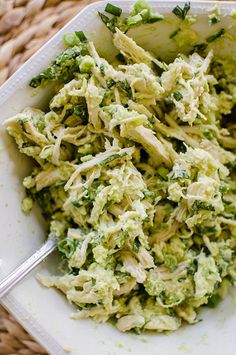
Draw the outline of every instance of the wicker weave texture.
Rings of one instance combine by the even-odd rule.
[[[87,4],[94,0],[67,1],[53,0],[0,0],[0,85],[10,76],[14,73],[17,68],[22,64],[35,52],[51,37],[61,28]]]
[[[19,355],[19,354],[24,355],[43,355],[47,353],[36,341],[32,339],[30,335],[26,333],[22,327],[17,323],[11,315],[9,315],[0,305],[0,354]]]

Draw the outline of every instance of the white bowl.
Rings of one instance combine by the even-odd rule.
[[[186,354],[197,355],[235,355],[236,303],[234,296],[234,290],[216,309],[205,309],[201,314],[202,321],[195,325],[183,327],[174,333],[167,335],[141,335],[123,334],[108,324],[98,324],[90,320],[73,320],[69,318],[72,308],[61,294],[53,289],[45,289],[34,279],[37,273],[55,273],[58,265],[58,255],[55,253],[24,280],[8,295],[3,298],[2,302],[26,329],[53,355],[61,355],[70,350],[73,355],[135,354],[166,355],[182,355]],[[36,207],[29,217],[22,214],[20,206],[23,194],[22,179],[30,169],[29,161],[17,151],[15,144],[1,127],[0,136],[0,196],[1,226],[2,226],[0,250],[0,275],[4,276],[40,246],[45,237],[44,221]],[[112,58],[115,52],[111,45],[110,34],[97,16],[97,10],[102,11],[106,5],[103,1],[89,6],[80,13],[42,48],[0,88],[1,121],[7,118],[29,105],[33,105],[42,109],[48,99],[44,92],[33,95],[34,91],[28,87],[29,80],[43,69],[55,56],[63,50],[61,39],[64,33],[75,30],[83,30],[89,38],[94,41],[101,54]],[[177,49],[167,37],[174,30],[178,19],[172,14],[173,20],[150,25],[131,31],[133,37],[147,49],[154,51],[158,56],[173,57],[176,53]],[[235,6],[234,2],[221,2],[223,18],[220,23],[210,27],[208,24],[206,10],[213,6],[215,2],[192,2],[191,7],[191,14],[200,14],[198,24],[193,26],[202,39],[234,20],[229,15]],[[183,6],[184,2],[163,1],[150,1],[151,6],[163,14],[171,14],[171,10],[178,4]],[[236,53],[236,43],[226,41],[224,45],[214,45],[217,52],[225,52]],[[130,8],[132,1],[111,1],[126,10]]]

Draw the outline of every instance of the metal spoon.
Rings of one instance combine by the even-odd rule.
[[[2,280],[0,282],[0,299],[17,283],[48,256],[52,251],[56,249],[57,245],[56,238],[54,235],[51,235],[43,245],[30,257],[14,270],[7,276]]]

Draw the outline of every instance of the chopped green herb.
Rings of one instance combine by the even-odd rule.
[[[110,80],[106,80],[106,84],[108,88],[109,89],[113,87],[116,83],[113,79],[108,79]]]
[[[140,248],[141,244],[138,238],[134,238],[136,239],[134,240],[132,250],[136,253],[138,253]]]
[[[106,25],[110,22],[110,18],[103,14],[104,13],[98,12],[99,15],[101,19],[104,23]]]
[[[72,256],[76,248],[75,242],[67,238],[65,238],[58,242],[58,250],[68,259]]]
[[[80,41],[75,32],[70,32],[72,33],[66,33],[63,38],[64,42],[65,45],[68,46],[72,47],[79,44],[80,42]]]
[[[149,4],[144,0],[137,0],[133,5],[133,13],[136,14],[142,13],[143,16],[147,18],[149,18],[151,14],[151,8]]]
[[[104,211],[108,210],[112,203],[112,200],[107,200],[107,201],[103,207],[103,211]]]
[[[218,31],[211,35],[206,38],[206,40],[209,44],[210,43],[221,37],[225,34],[225,29],[223,28],[219,29]]]
[[[72,59],[75,59],[81,55],[82,49],[84,47],[80,46],[82,47],[75,47],[69,48],[56,58],[55,63],[57,66],[61,66],[62,65],[66,67],[66,66],[70,66],[71,64]],[[82,54],[85,55],[86,53]]]
[[[119,81],[119,84],[121,87],[127,94],[129,98],[132,98],[132,90],[127,80],[122,80],[124,81]]]
[[[24,148],[26,148],[34,146],[34,144],[30,142],[26,142],[22,143],[21,147]]]
[[[187,14],[190,9],[190,2],[187,3],[186,2],[183,8],[182,8],[178,5],[171,11],[178,17],[183,20],[184,20]]]
[[[211,234],[216,232],[216,227],[214,226],[210,226],[196,225],[196,229],[197,233],[201,234],[202,235],[207,234]]]
[[[116,6],[109,3],[108,3],[105,8],[105,11],[116,16],[120,16],[122,13],[122,9]]]
[[[202,130],[204,131],[202,132],[204,136],[205,137],[210,140],[212,140],[214,137],[214,135],[212,131],[208,129],[204,129],[206,130]]]
[[[78,208],[82,206],[83,204],[83,202],[79,200],[72,200],[71,202],[74,207]]]
[[[86,103],[82,104],[79,104],[75,106],[74,105],[73,114],[80,117],[82,121],[82,123],[87,123],[88,121],[88,111]]]
[[[183,95],[178,91],[177,91],[173,93],[174,98],[176,101],[180,101],[183,97]]]
[[[81,42],[83,42],[87,41],[87,39],[83,31],[76,31],[75,33],[77,37],[78,37]]]
[[[139,14],[135,15],[131,17],[129,17],[126,19],[126,23],[128,26],[132,26],[143,22],[143,19],[141,15]]]
[[[103,160],[100,164],[102,166],[104,166],[113,161],[120,158],[124,157],[126,154],[120,154],[116,153],[118,154],[114,154],[107,158]]]
[[[115,33],[115,28],[117,24],[117,18],[115,17],[111,18],[111,19],[102,13],[100,12],[98,12],[99,15],[104,24],[106,25],[111,32]]]
[[[209,25],[213,25],[219,22],[221,20],[216,16],[214,16],[208,19],[210,20],[208,21],[209,23]]]
[[[79,60],[78,61],[80,73],[87,74],[91,74],[95,66],[95,62],[93,58],[89,56],[84,56]]]
[[[76,72],[78,66],[77,63],[76,58],[81,55],[82,47],[75,47],[70,48],[66,49],[63,53],[56,57],[55,61],[52,62],[46,69],[36,76],[32,78],[29,84],[30,86],[35,88],[39,86],[44,82],[48,82],[57,80],[61,80],[64,82],[66,82],[74,76],[71,72]],[[86,47],[82,49],[86,52]]]
[[[225,184],[223,184],[220,186],[220,190],[221,194],[224,194],[229,192],[230,190],[229,185]]]
[[[134,3],[132,12],[125,18],[118,21],[117,18],[121,15],[122,11],[120,8],[113,5],[109,3],[106,6],[105,11],[113,15],[115,17],[111,18],[107,17],[106,15],[99,12],[98,13],[102,20],[109,29],[114,33],[117,26],[121,31],[125,33],[130,28],[137,25],[149,23],[154,23],[163,19],[164,17],[158,13],[152,12],[149,4],[144,0],[139,0]]]
[[[191,262],[190,266],[187,267],[187,272],[189,275],[193,275],[197,272],[198,266],[198,261],[197,259],[193,259],[192,264]]]
[[[52,68],[48,68],[43,71],[43,72],[32,78],[29,84],[31,87],[35,88],[39,86],[43,81],[47,80],[51,80],[55,78],[54,72],[53,72]]]
[[[159,15],[160,14],[152,14],[147,20],[146,22],[151,24],[152,23],[158,22],[162,20],[163,20],[164,17]]]
[[[179,32],[181,29],[179,28],[177,29],[170,34],[169,38],[171,39],[175,37]]]
[[[203,201],[197,200],[195,200],[192,206],[192,211],[196,212],[200,210],[213,211],[215,211],[215,207],[210,204],[207,203]]]

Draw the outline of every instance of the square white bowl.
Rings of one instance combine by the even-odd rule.
[[[69,318],[72,308],[61,294],[53,289],[45,289],[37,282],[35,277],[37,273],[50,274],[56,273],[59,257],[55,253],[35,270],[6,296],[1,301],[27,330],[53,355],[62,355],[71,349],[71,355],[109,355],[141,354],[160,355],[182,355],[186,354],[197,355],[233,355],[235,351],[236,305],[234,289],[230,294],[215,310],[205,309],[201,314],[203,321],[193,326],[187,326],[169,335],[141,335],[123,334],[108,324],[98,324],[90,320],[73,320]],[[20,205],[24,191],[22,185],[22,179],[30,170],[30,161],[19,153],[13,141],[1,126],[0,131],[0,206],[2,230],[0,240],[0,273],[1,277],[7,274],[40,246],[45,237],[45,225],[39,210],[35,207],[32,214],[27,217],[21,212]],[[89,6],[81,12],[45,45],[0,88],[0,102],[1,122],[14,114],[29,105],[43,108],[48,100],[45,91],[40,91],[35,95],[35,90],[29,88],[28,83],[31,78],[40,71],[63,50],[61,38],[64,33],[76,30],[83,30],[89,39],[93,40],[100,53],[111,59],[114,57],[115,51],[111,44],[111,35],[101,22],[97,15],[97,11],[103,11],[106,2],[99,2]],[[162,22],[133,30],[129,33],[145,48],[167,58],[173,58],[178,50],[169,39],[169,35],[175,28],[178,19],[172,14],[171,21]],[[206,10],[214,6],[215,2],[191,2],[191,14],[199,14],[199,22],[193,26],[202,39],[221,27],[232,22],[231,12],[236,6],[235,2],[221,2],[222,18],[220,23],[212,27],[208,26]],[[171,14],[171,10],[178,4],[184,6],[184,1],[150,1],[151,6],[163,14]],[[225,41],[224,45],[215,45],[215,50],[220,53],[225,52],[236,54],[236,44]],[[133,1],[111,1],[121,7],[127,13]]]

